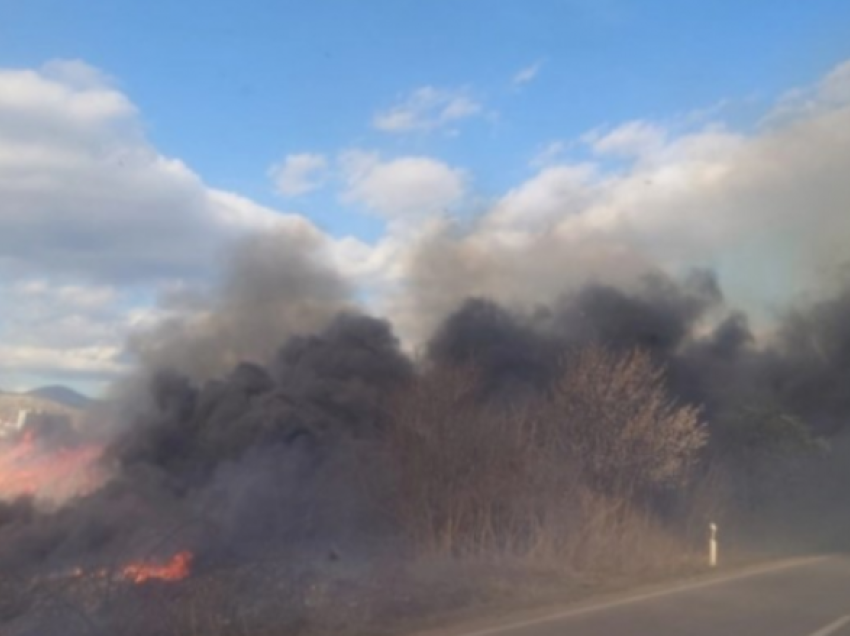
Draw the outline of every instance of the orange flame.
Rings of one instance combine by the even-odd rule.
[[[151,580],[178,581],[187,577],[190,573],[193,554],[187,550],[176,553],[166,564],[157,564],[141,562],[128,564],[122,569],[122,578],[138,584]]]

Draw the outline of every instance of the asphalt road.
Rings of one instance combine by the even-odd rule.
[[[459,636],[746,636],[850,636],[850,556],[833,555],[779,563],[756,569],[603,602],[581,606],[561,612],[475,630],[454,632]]]

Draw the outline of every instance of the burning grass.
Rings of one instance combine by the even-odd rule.
[[[127,564],[121,570],[121,577],[137,584],[155,580],[173,582],[185,579],[190,573],[193,556],[192,552],[184,550],[177,553],[165,563],[160,563],[141,561]]]

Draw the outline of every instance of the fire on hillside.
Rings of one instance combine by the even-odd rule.
[[[15,439],[0,441],[0,499],[12,499],[19,496],[30,496],[40,500],[55,502],[65,501],[71,497],[86,494],[93,491],[102,483],[103,478],[97,462],[104,448],[99,444],[88,443],[52,448],[42,443],[37,434],[32,430],[27,430]]]
[[[194,555],[190,550],[182,550],[175,553],[168,559],[140,559],[131,561],[116,569],[106,568],[87,569],[82,567],[75,567],[63,573],[48,575],[44,580],[87,579],[107,580],[114,582],[125,582],[139,585],[151,582],[161,582],[170,583],[182,581],[191,575]]]
[[[166,563],[159,563],[147,561],[132,562],[122,568],[121,575],[122,579],[138,584],[156,580],[170,582],[179,581],[186,578],[190,574],[193,557],[192,551],[184,550],[174,554]]]

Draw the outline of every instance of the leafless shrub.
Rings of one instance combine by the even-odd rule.
[[[598,346],[591,346],[565,361],[563,374],[553,388],[548,414],[553,441],[568,459],[578,465],[583,479],[596,490],[631,501],[655,488],[682,486],[697,455],[707,440],[707,431],[700,421],[698,408],[680,405],[670,397],[665,386],[664,370],[653,363],[648,353],[637,350],[618,355]]]
[[[622,564],[628,553],[636,554],[663,533],[657,521],[642,506],[641,497],[653,489],[678,486],[686,479],[690,466],[706,439],[695,408],[678,405],[666,395],[663,373],[646,354],[636,351],[618,355],[593,346],[564,361],[563,373],[549,393],[513,406],[480,400],[478,372],[471,366],[430,369],[394,401],[387,447],[397,475],[396,516],[414,545],[424,552],[520,554],[528,558],[557,559],[573,567],[594,568],[605,562]]]

